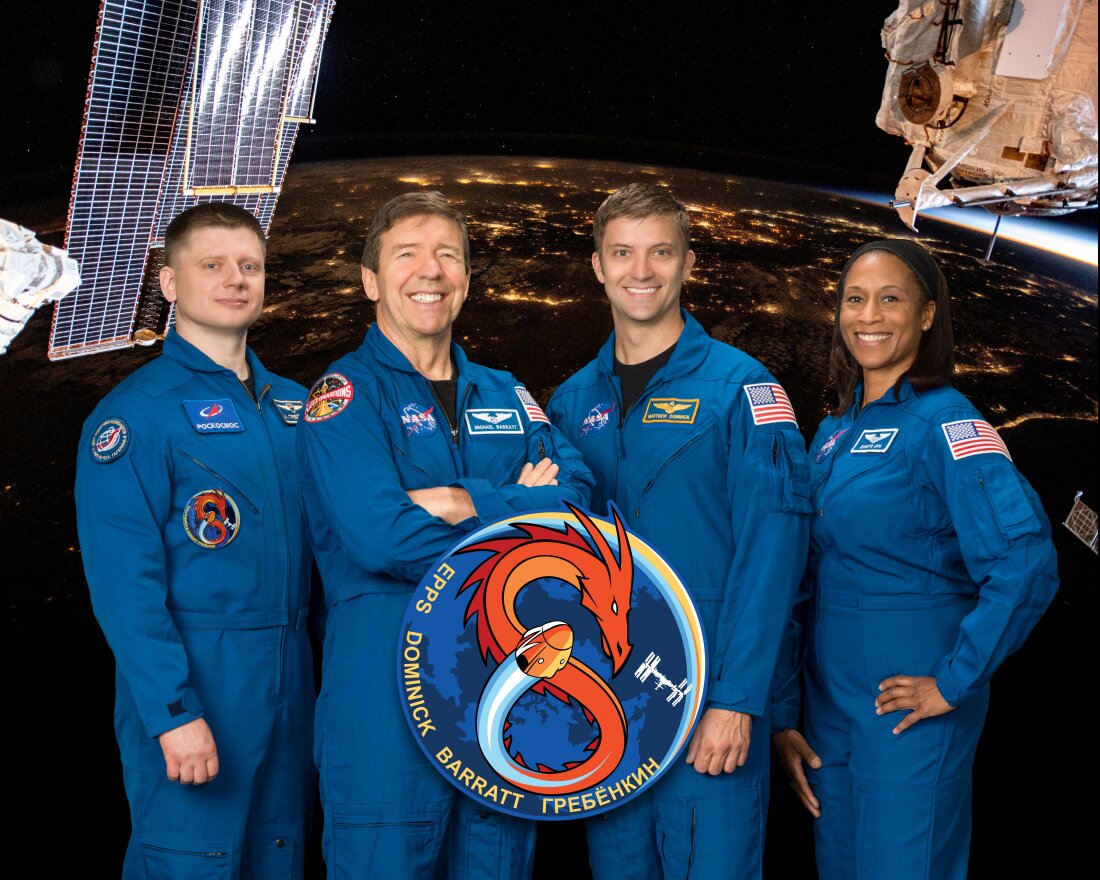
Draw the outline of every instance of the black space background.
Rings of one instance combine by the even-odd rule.
[[[294,162],[341,157],[441,154],[502,154],[593,157],[700,168],[890,194],[909,149],[873,126],[885,68],[878,32],[893,0],[846,3],[553,4],[493,2],[444,5],[339,1],[324,51],[314,127],[302,127]],[[113,876],[125,845],[128,822],[111,726],[112,661],[90,615],[85,591],[70,601],[27,616],[4,615],[8,762],[16,767],[6,802],[15,815],[6,862],[31,853],[40,876]],[[1025,648],[1000,671],[976,772],[972,876],[1059,876],[1086,851],[1094,826],[1084,811],[1095,773],[1087,737],[1093,658],[1083,641],[1095,626],[1095,566],[1090,558],[1074,568],[1075,575]],[[0,128],[0,216],[15,221],[47,204],[63,217],[77,146],[98,4],[89,0],[1,1],[5,109]],[[812,876],[810,824],[781,783],[773,788],[767,859],[769,877]],[[582,840],[559,825],[540,851],[539,873],[585,877]],[[4,544],[11,575],[41,579],[49,564]],[[1088,212],[1059,222],[1095,229],[1096,213]],[[9,413],[4,432],[17,430],[34,413]],[[1059,537],[1060,555],[1087,553],[1084,548]],[[1044,649],[1057,643],[1065,667],[1057,667]],[[58,231],[44,230],[44,239],[59,244]],[[1096,455],[1092,449],[1074,451],[1088,461]]]

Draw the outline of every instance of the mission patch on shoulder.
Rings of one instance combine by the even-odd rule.
[[[313,423],[320,422],[334,417],[344,410],[354,398],[354,387],[351,381],[340,373],[331,373],[322,377],[313,387],[309,393],[305,406],[305,421]]]
[[[128,447],[130,439],[130,429],[122,419],[116,418],[110,418],[101,423],[92,434],[91,443],[91,453],[94,459],[101,463],[107,463],[120,457]]]

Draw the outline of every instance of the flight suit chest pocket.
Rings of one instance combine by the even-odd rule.
[[[819,477],[812,488],[812,503],[818,507],[828,504],[834,504],[841,498],[858,500],[862,504],[873,498],[878,505],[895,503],[902,505],[908,504],[909,496],[910,476],[904,449],[896,445],[886,453],[870,455],[852,453],[846,449],[836,453],[837,458],[832,467]]]
[[[465,436],[462,441],[468,445],[468,473],[473,476],[482,477],[497,485],[502,485],[514,482],[523,466],[529,460],[534,464],[539,457],[538,450],[528,453],[527,435],[523,434],[509,434],[490,436]],[[544,441],[541,456],[554,458],[554,451]]]
[[[692,425],[658,423],[653,425],[643,424],[636,429],[637,433],[627,441],[628,453],[628,478],[635,490],[644,495],[659,485],[679,478],[685,488],[696,480],[705,480],[714,475],[715,468],[725,468],[726,456],[716,448],[718,433],[716,423],[703,413]]]

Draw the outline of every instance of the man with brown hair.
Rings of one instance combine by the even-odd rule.
[[[694,265],[686,208],[666,189],[653,183],[630,184],[608,197],[595,214],[593,268],[609,299],[615,331],[595,359],[559,387],[548,408],[552,421],[576,444],[596,477],[595,507],[615,501],[630,528],[672,564],[693,596],[707,632],[710,677],[705,710],[682,760],[637,801],[587,821],[590,856],[596,880],[632,877],[760,877],[768,794],[769,746],[769,684],[794,593],[804,567],[808,533],[808,473],[804,444],[785,392],[762,365],[740,351],[711,338],[681,306],[682,287]]]
[[[552,426],[526,389],[510,374],[473,364],[452,340],[452,326],[467,295],[470,278],[469,244],[463,215],[438,192],[399,195],[380,209],[368,231],[362,262],[363,285],[377,315],[360,348],[335,362],[309,393],[299,445],[306,476],[305,501],[312,514],[311,533],[324,583],[328,614],[316,735],[325,819],[323,847],[330,877],[432,878],[445,860],[450,878],[526,878],[531,871],[535,824],[493,812],[457,792],[426,760],[407,725],[393,678],[402,623],[411,595],[434,561],[471,530],[516,513],[588,502],[592,479],[577,453]],[[491,433],[476,416],[492,415]],[[443,840],[450,840],[445,857],[440,859]]]
[[[207,203],[182,212],[167,228],[161,285],[166,299],[175,305],[175,327],[165,338],[163,355],[133,373],[101,401],[84,425],[77,465],[76,500],[80,541],[93,608],[117,660],[115,722],[131,813],[132,831],[123,877],[301,877],[315,777],[310,761],[313,690],[311,649],[304,626],[310,586],[310,558],[301,502],[294,437],[306,390],[265,370],[245,341],[263,306],[265,242],[256,218],[233,204]]]

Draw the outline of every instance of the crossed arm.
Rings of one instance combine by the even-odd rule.
[[[410,499],[429,513],[452,525],[477,515],[471,496],[466,490],[460,487],[441,486],[407,491]],[[525,463],[515,484],[530,487],[558,485],[557,477],[560,467],[548,458],[544,458],[536,464]]]

